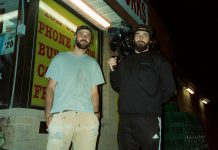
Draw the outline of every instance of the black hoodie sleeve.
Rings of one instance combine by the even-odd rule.
[[[115,71],[111,71],[110,74],[110,82],[111,86],[114,91],[119,92],[120,88],[120,70],[119,69],[121,68],[117,67]]]
[[[176,94],[176,89],[175,80],[173,75],[171,66],[170,65],[166,59],[162,57],[160,57],[159,66],[160,64],[160,80],[161,96],[162,102],[166,102],[168,100],[175,94]]]

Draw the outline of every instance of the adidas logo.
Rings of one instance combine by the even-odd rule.
[[[160,137],[156,134],[151,138],[154,139],[158,139]]]

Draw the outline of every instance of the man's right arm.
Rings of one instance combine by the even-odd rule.
[[[45,105],[45,117],[47,125],[49,125],[50,122],[52,117],[51,116],[50,112],[53,104],[54,96],[54,92],[56,84],[56,81],[50,78],[49,78],[46,90]]]
[[[114,91],[119,92],[120,86],[120,81],[119,70],[117,66],[118,65],[117,62],[117,57],[113,57],[108,60],[108,64],[110,68],[110,82],[111,86]]]

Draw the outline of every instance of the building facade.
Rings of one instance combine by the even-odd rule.
[[[121,20],[134,28],[138,23],[150,24],[156,31],[156,36],[158,40],[161,51],[172,64],[174,66],[173,62],[172,47],[169,46],[170,40],[165,27],[153,10],[144,0],[99,0],[95,1],[83,0],[83,2],[103,18],[111,24],[106,28],[88,15],[84,10],[79,8],[71,0],[0,0],[0,94],[0,124],[2,136],[1,138],[4,143],[1,145],[4,149],[17,150],[24,150],[28,149],[35,150],[44,150],[47,142],[47,135],[44,116],[44,106],[45,90],[47,82],[44,76],[51,59],[60,52],[72,49],[73,43],[73,37],[76,27],[83,24],[90,26],[93,30],[94,35],[92,44],[88,52],[89,55],[97,59],[103,71],[106,82],[101,88],[101,109],[102,115],[98,146],[99,150],[118,150],[116,137],[118,120],[117,107],[117,103],[118,95],[111,88],[109,82],[109,68],[106,61],[111,57],[112,53],[110,45],[111,37],[112,36],[108,29],[112,27],[120,29]],[[189,107],[181,107],[184,112]],[[184,106],[182,100],[180,99],[180,104]],[[188,99],[187,97],[182,99]]]

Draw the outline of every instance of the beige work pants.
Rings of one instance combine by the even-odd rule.
[[[49,125],[48,130],[49,133],[48,138],[47,150],[68,150],[70,146],[71,142],[73,142],[73,146],[74,150],[95,150],[98,133],[99,125],[99,121],[95,115],[94,113],[84,112],[66,111],[68,112],[61,112],[53,115],[53,117]]]

